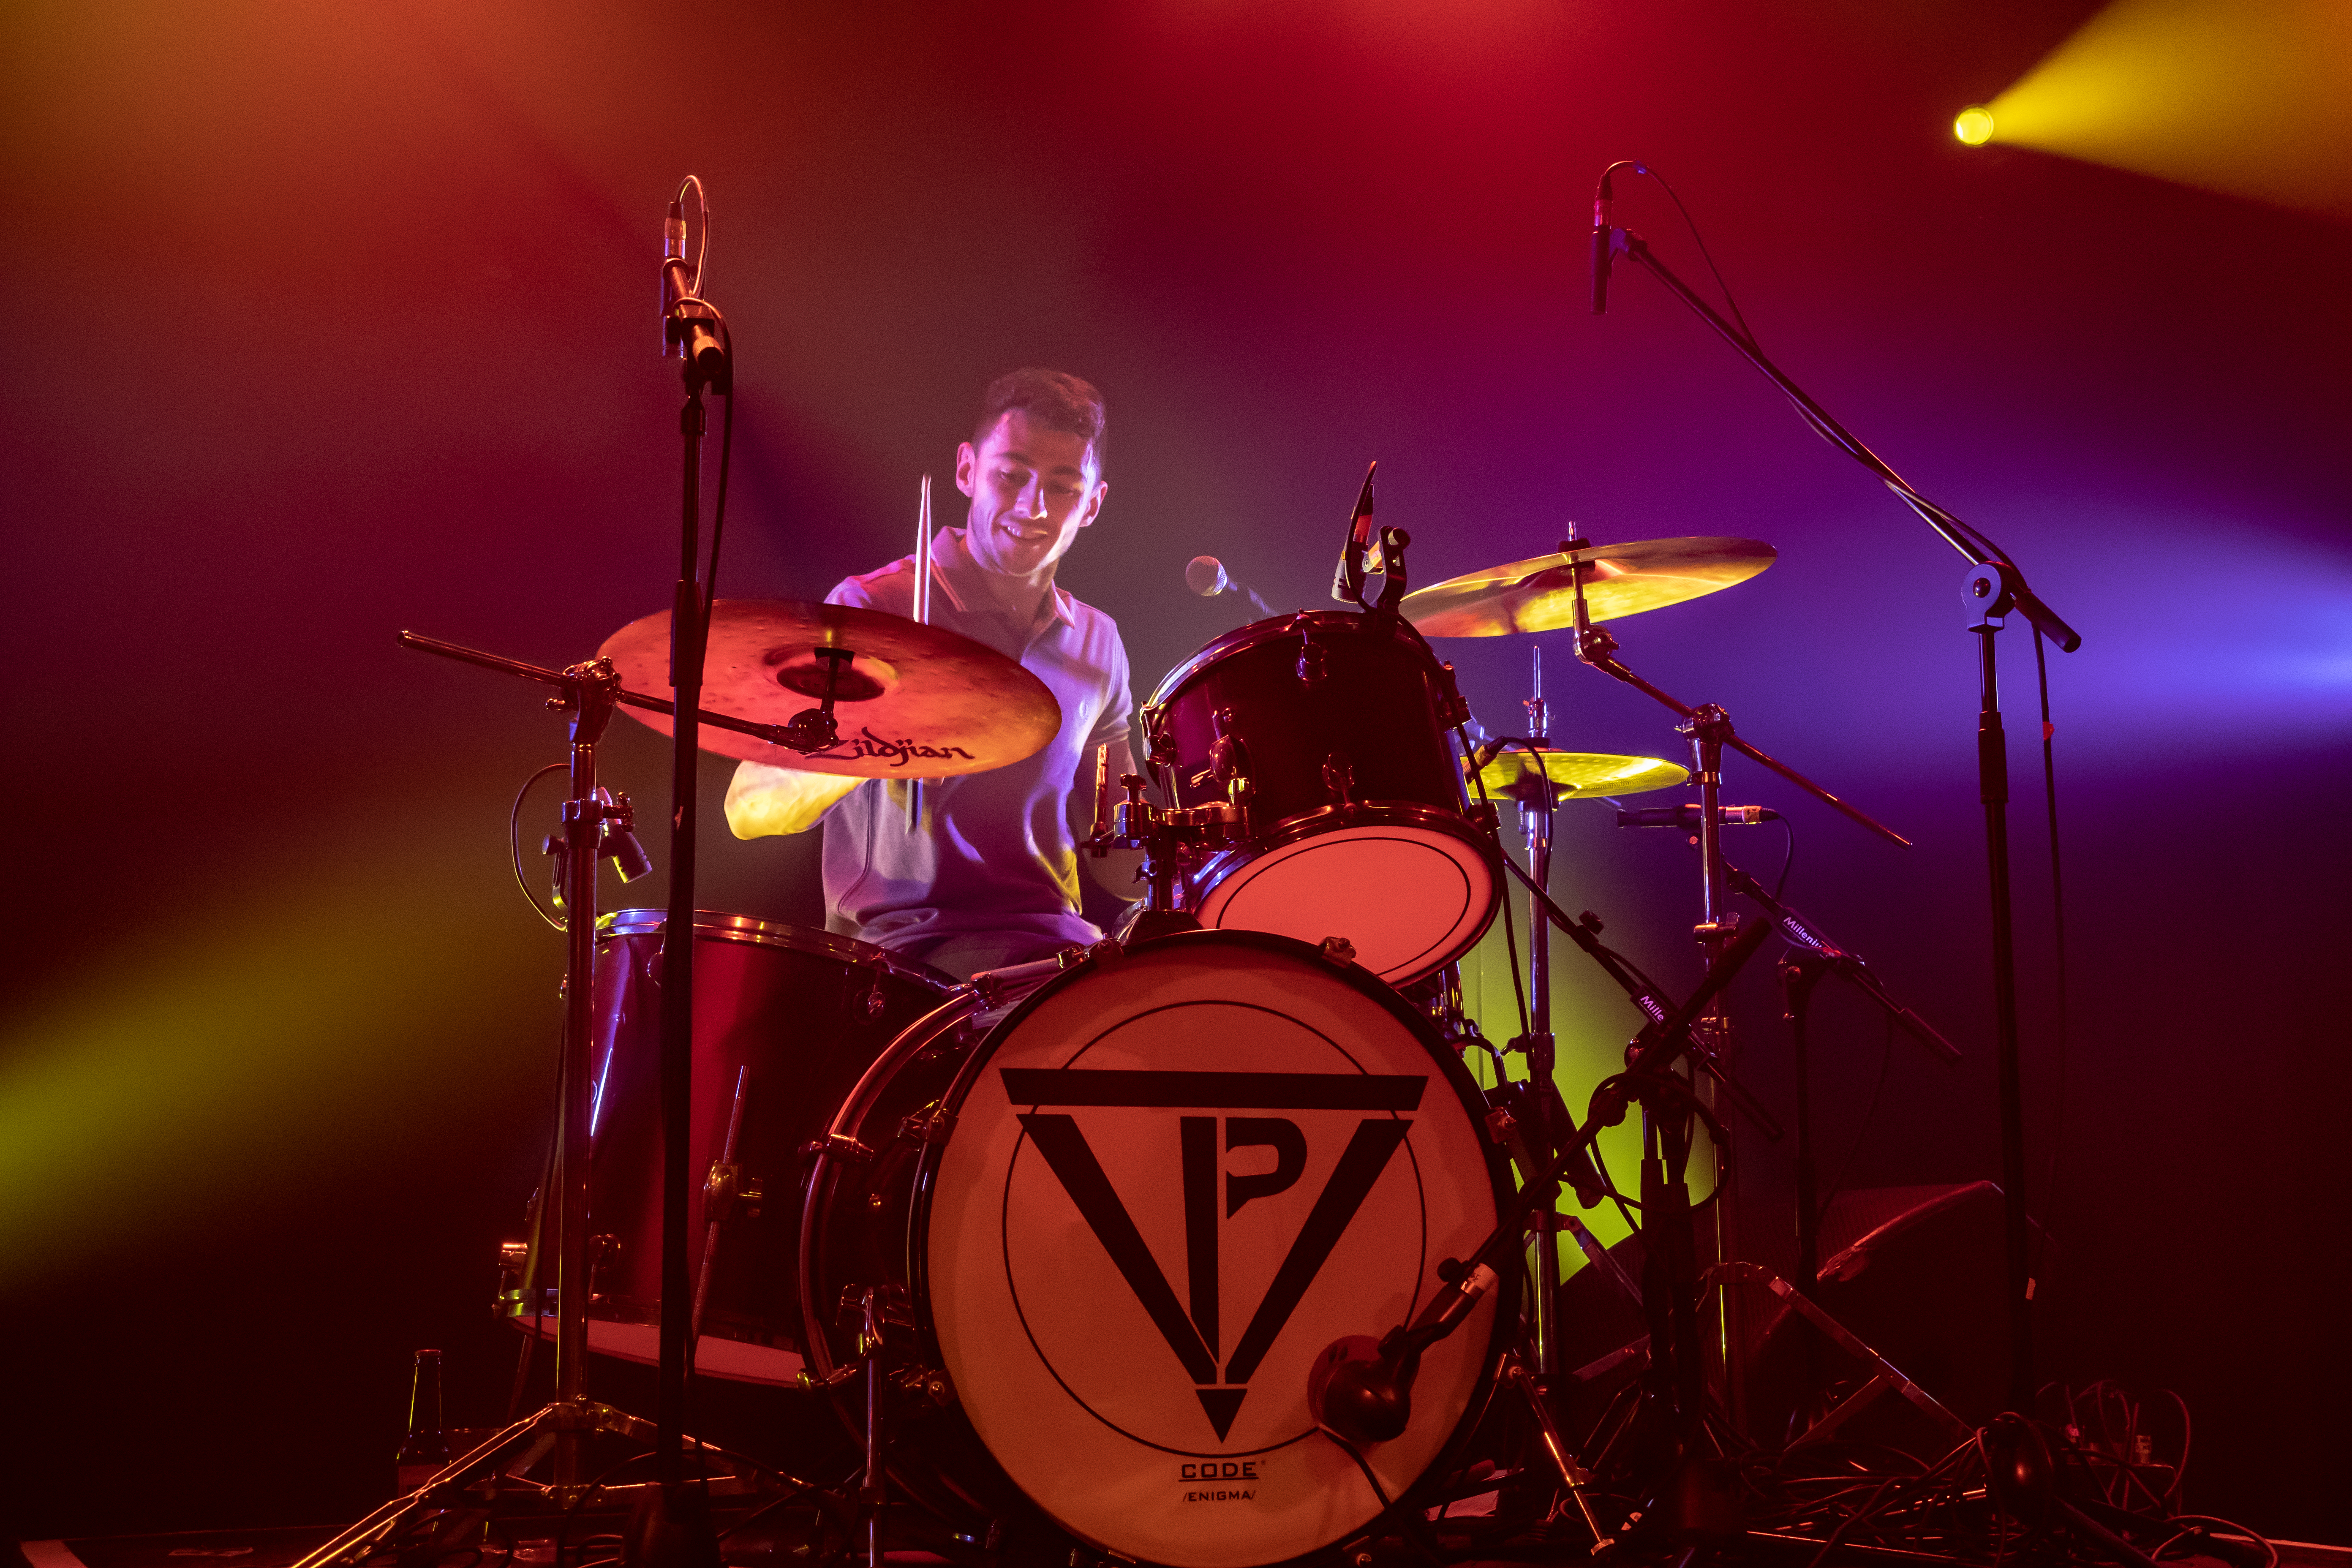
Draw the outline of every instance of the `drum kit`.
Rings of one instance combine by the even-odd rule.
[[[547,1177],[526,1240],[507,1244],[499,1310],[556,1349],[556,1397],[305,1559],[314,1568],[477,1543],[500,1508],[610,1506],[625,1489],[586,1457],[595,1439],[655,1437],[654,1424],[587,1399],[584,1351],[652,1364],[666,1309],[684,1312],[694,1375],[778,1391],[779,1421],[830,1405],[862,1455],[857,1473],[829,1487],[690,1439],[699,1507],[799,1508],[804,1554],[1210,1568],[1427,1550],[1429,1518],[1479,1492],[1499,1530],[1569,1556],[1706,1530],[1738,1366],[1707,1347],[1684,1165],[1726,1097],[1776,1139],[1779,1128],[1728,1072],[1720,996],[1770,931],[1802,955],[1808,976],[1870,972],[1720,857],[1720,752],[1732,744],[1878,828],[1733,734],[1719,708],[1684,708],[1617,662],[1594,625],[1733,586],[1775,553],[1753,540],[1568,541],[1551,553],[1408,592],[1408,537],[1370,521],[1370,479],[1354,515],[1333,609],[1276,615],[1217,637],[1168,673],[1141,711],[1143,773],[1115,780],[1097,759],[1095,853],[1140,850],[1147,894],[1122,928],[1093,945],[961,982],[845,936],[704,911],[694,920],[688,1300],[665,1301],[660,1180],[665,960],[677,966],[662,910],[596,911],[595,861],[642,870],[628,802],[597,784],[594,751],[616,707],[668,733],[670,615],[615,633],[596,659],[551,670],[403,632],[405,645],[557,688],[573,750],[558,887],[574,954],[567,1002],[581,1044],[568,1050]],[[1058,728],[1054,698],[1013,660],[943,629],[868,609],[772,601],[712,601],[698,744],[719,753],[856,777],[944,778],[1017,760]],[[1547,893],[1553,812],[1696,778],[1704,799],[1675,818],[1701,842],[1705,984],[1677,1005],[1599,942],[1593,917],[1571,918]],[[1677,710],[1696,764],[1553,748],[1538,684],[1527,735],[1487,737],[1431,639],[1574,629],[1583,660]],[[1559,1239],[1570,1232],[1639,1303],[1652,1332],[1620,1420],[1607,1432],[1564,1431]],[[1554,1089],[1548,923],[1591,955],[1647,1021],[1580,1124]],[[1646,1258],[1638,1282],[1561,1212],[1563,1186],[1590,1206],[1610,1190],[1587,1154],[1590,1139],[1638,1106]],[[1519,1033],[1502,1051],[1462,1008],[1461,963],[1510,902],[1516,879],[1533,928]],[[1526,1072],[1483,1088],[1464,1064],[1475,1042],[1500,1059],[1522,1054]],[[1525,828],[1526,868],[1503,847],[1501,804]],[[1879,1381],[1942,1413],[1890,1366]],[[1761,904],[1744,923],[1727,907],[1740,890]]]

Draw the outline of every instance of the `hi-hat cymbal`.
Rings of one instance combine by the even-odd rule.
[[[1630,795],[1673,787],[1689,779],[1688,770],[1669,761],[1644,757],[1570,752],[1538,747],[1544,773],[1551,781],[1559,799]],[[1538,795],[1534,761],[1526,746],[1508,746],[1479,772],[1488,795],[1527,800]]]
[[[701,706],[703,710],[758,722],[782,724],[820,703],[833,656],[819,657],[818,647],[849,649],[835,691],[840,741],[824,751],[805,753],[707,723],[699,731],[701,749],[730,756],[832,774],[873,777],[938,778],[999,768],[1032,755],[1051,741],[1062,724],[1059,704],[1042,680],[1011,658],[961,635],[877,610],[795,601],[720,600],[713,605]],[[668,699],[670,616],[661,612],[633,622],[610,637],[599,651],[613,662],[625,689]],[[669,714],[622,709],[665,735],[673,730]]]
[[[1573,625],[1572,563],[1585,563],[1584,593],[1590,620],[1596,623],[1655,609],[1732,586],[1769,568],[1778,554],[1771,545],[1753,540],[1701,536],[1583,546],[1571,552],[1558,552],[1447,580],[1410,593],[1401,603],[1404,616],[1426,637],[1484,637],[1547,630]]]

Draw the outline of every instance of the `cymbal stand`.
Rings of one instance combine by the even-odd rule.
[[[1528,1033],[1519,1043],[1526,1058],[1528,1090],[1525,1103],[1536,1122],[1537,1146],[1549,1151],[1557,1141],[1560,1113],[1556,1087],[1556,1039],[1551,1028],[1550,946],[1543,912],[1529,896]],[[1534,768],[1525,788],[1516,793],[1532,879],[1536,889],[1549,889],[1558,792],[1543,764],[1541,747],[1549,737],[1548,709],[1543,692],[1541,647],[1531,646],[1531,695],[1523,701]],[[1532,1207],[1529,1217],[1535,1243],[1534,1315],[1534,1378],[1545,1389],[1560,1371],[1559,1306],[1560,1288],[1559,1187],[1555,1184]]]
[[[386,1503],[304,1556],[295,1568],[358,1564],[392,1546],[456,1548],[457,1533],[478,1525],[499,1501],[515,1499],[572,1510],[600,1489],[583,1462],[590,1436],[607,1433],[655,1447],[695,1442],[586,1397],[587,1305],[592,1291],[588,1204],[593,1087],[593,1053],[598,860],[613,853],[630,808],[625,797],[607,797],[597,787],[598,747],[616,702],[627,700],[610,661],[601,658],[555,671],[403,632],[402,644],[555,687],[548,706],[569,715],[570,792],[562,806],[566,932],[563,1041],[558,1080],[558,1115],[551,1193],[556,1243],[557,1333],[554,1400],[438,1472],[415,1490]],[[743,1491],[762,1485],[762,1468],[722,1451],[702,1448],[717,1485]],[[543,1458],[551,1460],[551,1484],[523,1480],[523,1473]],[[541,1302],[525,1304],[536,1318]]]

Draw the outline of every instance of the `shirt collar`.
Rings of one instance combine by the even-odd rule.
[[[989,598],[976,578],[984,569],[971,557],[963,529],[941,526],[934,536],[931,552],[934,583],[945,591],[950,604],[960,611],[969,612],[973,605],[986,604]],[[1055,620],[1076,627],[1075,600],[1055,582],[1049,582],[1045,605],[1047,612],[1033,628],[1032,635],[1042,629],[1045,619]]]

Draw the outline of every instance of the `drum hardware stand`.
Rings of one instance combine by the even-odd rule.
[[[1769,928],[1756,921],[1738,933],[1688,1000],[1641,1032],[1625,1071],[1606,1079],[1594,1097],[1593,1112],[1522,1185],[1494,1229],[1466,1258],[1442,1262],[1437,1272],[1445,1284],[1412,1324],[1391,1329],[1374,1354],[1343,1360],[1309,1395],[1319,1419],[1350,1440],[1378,1440],[1409,1418],[1410,1386],[1423,1352],[1466,1321],[1477,1297],[1496,1284],[1496,1267],[1517,1249],[1530,1214],[1570,1171],[1590,1159],[1589,1149],[1602,1128],[1621,1121],[1630,1103],[1655,1104],[1643,1176],[1650,1279],[1644,1293],[1652,1331],[1652,1388],[1669,1426],[1643,1499],[1644,1531],[1675,1539],[1715,1521],[1685,1520],[1678,1502],[1689,1495],[1705,1423],[1705,1367],[1700,1356],[1691,1215],[1678,1159],[1688,1148],[1671,1130],[1693,1114],[1712,1123],[1714,1116],[1668,1068],[1695,1047],[1692,1026],[1761,943]],[[1551,919],[1642,999],[1658,1002],[1520,872]],[[1735,1089],[1735,1101],[1753,1099]]]
[[[1506,1352],[1503,1376],[1521,1395],[1538,1425],[1539,1437],[1549,1459],[1594,1541],[1590,1552],[1598,1553],[1615,1542],[1596,1517],[1588,1494],[1590,1477],[1579,1465],[1575,1455],[1568,1446],[1552,1414],[1543,1385],[1532,1376],[1516,1352]]]
[[[628,700],[609,661],[599,658],[557,671],[402,632],[399,641],[407,646],[557,688],[548,706],[569,715],[570,792],[562,809],[567,895],[565,1013],[552,1181],[540,1199],[542,1215],[552,1198],[557,1262],[556,1391],[552,1402],[438,1472],[418,1489],[391,1500],[303,1557],[296,1568],[362,1563],[395,1541],[415,1551],[479,1523],[500,1498],[517,1495],[566,1510],[581,1505],[597,1488],[585,1468],[586,1440],[600,1432],[657,1447],[664,1437],[656,1426],[586,1397],[584,1385],[590,1267],[588,1224],[589,1130],[593,1096],[593,970],[597,920],[596,862],[617,849],[614,827],[626,820],[627,804],[597,787],[597,750],[616,702]],[[719,1460],[725,1477],[707,1485],[751,1490],[766,1472],[751,1461],[704,1447]],[[551,1483],[525,1482],[521,1474],[542,1458],[552,1458]]]
[[[1564,1111],[1556,1089],[1556,1041],[1551,1028],[1550,945],[1542,911],[1529,898],[1528,1033],[1517,1042],[1525,1054],[1531,1093],[1526,1104],[1537,1122],[1538,1147],[1549,1152],[1557,1143],[1559,1125],[1556,1113]],[[1528,787],[1518,794],[1517,804],[1525,837],[1534,887],[1548,890],[1558,793],[1543,764],[1540,749],[1549,737],[1548,710],[1543,691],[1541,649],[1532,646],[1531,694],[1523,703],[1536,768]],[[1558,1316],[1560,1288],[1559,1187],[1554,1184],[1537,1204],[1530,1216],[1536,1242],[1536,1275],[1534,1282],[1535,1378],[1547,1392],[1560,1372]]]
[[[1715,703],[1691,707],[1638,676],[1615,657],[1618,645],[1612,635],[1591,625],[1584,592],[1585,564],[1576,552],[1585,542],[1571,539],[1560,546],[1570,569],[1576,655],[1580,661],[1644,693],[1679,716],[1678,729],[1691,737],[1695,774],[1700,786],[1699,843],[1702,881],[1702,921],[1694,931],[1710,965],[1737,936],[1738,918],[1728,908],[1722,845],[1721,763],[1726,744],[1762,764],[1897,847],[1909,847],[1909,841],[1738,736],[1727,710]],[[1744,1330],[1738,1303],[1726,1291],[1717,1295],[1718,1351],[1735,1427],[1745,1419]],[[1717,1205],[1720,1258],[1727,1262],[1738,1255],[1736,1201]],[[1728,1019],[1718,1004],[1705,1023],[1709,1052],[1721,1060],[1730,1045]],[[1738,1167],[1732,1149],[1722,1146],[1718,1172],[1719,1197],[1731,1200]]]
[[[1656,258],[1638,234],[1609,223],[1607,172],[1596,194],[1595,258],[1603,279],[1610,258],[1625,254],[1642,265],[1781,391],[1813,429],[1864,467],[1971,565],[1962,584],[1968,629],[1979,637],[1980,702],[1977,734],[1979,795],[1984,812],[1993,957],[1993,996],[1996,1026],[2011,1359],[2009,1396],[2015,1410],[2030,1413],[2034,1394],[2029,1221],[2024,1186],[2026,1169],[2008,837],[2006,742],[1999,702],[1995,637],[2011,610],[2025,616],[2038,633],[2066,653],[2080,648],[2082,637],[2029,588],[2022,573],[1985,535],[1927,498],[1855,437],[1776,365],[1748,333],[1735,327]],[[1803,782],[1738,742],[1740,750],[1803,785]]]
[[[709,1171],[705,1189],[706,1231],[693,1298],[688,1342],[698,1347],[722,1230],[740,1211],[745,1218],[757,1218],[765,1197],[762,1181],[745,1177],[736,1158],[749,1083],[749,1064],[739,1066],[721,1153]]]
[[[1108,744],[1097,747],[1096,814],[1091,832],[1079,847],[1098,858],[1113,847],[1140,848],[1145,854],[1143,875],[1149,889],[1146,903],[1129,931],[1129,942],[1200,928],[1198,917],[1176,907],[1182,854],[1246,841],[1248,834],[1246,754],[1238,742],[1221,735],[1217,746],[1233,748],[1218,753],[1220,774],[1228,783],[1228,801],[1192,807],[1156,808],[1143,794],[1150,781],[1141,774],[1122,774],[1118,781],[1126,798],[1112,802]]]

